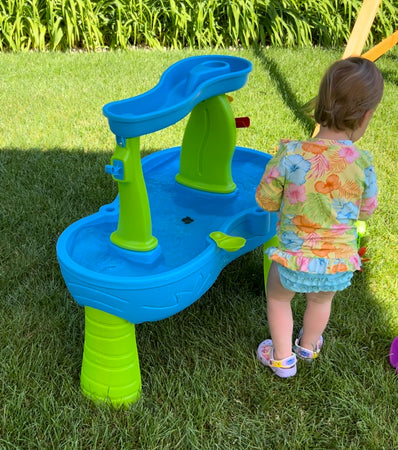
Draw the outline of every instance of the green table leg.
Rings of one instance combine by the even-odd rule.
[[[94,400],[105,401],[109,400],[114,406],[127,405],[133,403],[140,397],[141,387],[141,380],[135,334],[135,326],[127,321],[118,317],[90,307],[85,307],[85,339],[81,378],[81,386],[84,394]]]

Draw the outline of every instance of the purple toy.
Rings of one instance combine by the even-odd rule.
[[[396,368],[397,374],[398,372],[398,336],[393,339],[390,350],[390,362],[393,367]]]

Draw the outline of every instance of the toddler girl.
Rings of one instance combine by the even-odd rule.
[[[313,138],[306,141],[294,141],[282,140],[277,153],[268,164],[256,192],[256,200],[263,209],[269,211],[278,211],[279,219],[277,228],[278,246],[265,250],[272,261],[266,288],[268,322],[272,339],[264,340],[258,348],[257,355],[260,361],[280,377],[286,378],[296,374],[296,356],[309,362],[317,357],[323,344],[322,334],[329,320],[332,300],[335,293],[348,287],[354,272],[360,268],[360,260],[357,247],[356,221],[369,219],[377,205],[377,192],[376,179],[370,154],[352,144],[362,137],[383,93],[383,81],[381,73],[371,61],[358,57],[352,57],[336,62],[328,69],[321,82],[315,105],[315,118],[320,126],[318,134]],[[292,350],[293,319],[290,302],[296,292],[306,293],[307,304],[303,319],[303,325]]]

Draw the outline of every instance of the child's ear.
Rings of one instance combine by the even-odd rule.
[[[366,111],[361,120],[361,124],[365,122],[371,121],[369,120],[372,118],[374,111],[374,109]]]
[[[352,136],[352,142],[355,142],[361,138],[364,134],[371,119],[374,112],[374,110],[367,110],[362,117],[359,122],[359,127],[354,130]]]

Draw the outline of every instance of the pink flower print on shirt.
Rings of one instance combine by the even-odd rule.
[[[359,270],[361,265],[360,262],[360,258],[358,254],[354,255],[352,255],[349,259],[350,263],[353,264],[357,271],[358,270]]]
[[[346,223],[342,223],[340,224],[333,224],[331,228],[332,232],[338,235],[344,235],[344,233],[350,228]]]
[[[366,214],[370,216],[374,211],[377,207],[378,203],[377,199],[377,195],[374,196],[369,198],[366,198],[363,202],[361,206],[361,212]]]
[[[293,256],[301,257],[303,256],[303,252],[300,250],[296,251],[289,251],[289,254]]]
[[[307,257],[298,257],[297,259],[297,263],[300,269],[300,271],[304,272],[308,272],[309,270],[308,266],[311,261],[311,259]]]
[[[280,173],[277,167],[272,167],[268,173],[264,176],[264,181],[268,184],[269,184],[275,179],[279,177]]]
[[[343,147],[339,149],[339,156],[340,156],[345,159],[347,163],[351,164],[352,163],[357,159],[358,159],[360,155],[358,151],[353,147],[346,146],[348,147]]]
[[[306,239],[307,239],[308,246],[311,248],[317,248],[320,244],[321,240],[321,236],[318,234],[314,232],[308,234]]]
[[[293,183],[291,184],[289,184],[289,185],[285,191],[286,195],[289,200],[290,204],[295,204],[299,202],[303,202],[306,200],[305,187],[301,185],[297,185]]]

